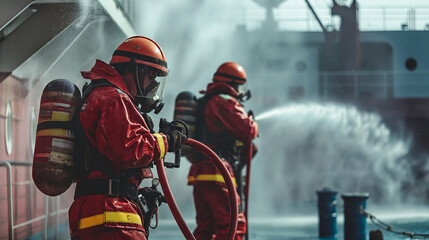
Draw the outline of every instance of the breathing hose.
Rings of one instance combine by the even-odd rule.
[[[212,150],[202,143],[190,138],[184,143],[184,144],[194,148],[202,153],[213,162],[220,171],[225,181],[226,185],[228,189],[230,204],[231,214],[231,220],[229,232],[227,240],[234,240],[236,232],[238,221],[238,211],[236,191],[233,181],[227,169],[220,159]],[[173,196],[166,177],[163,159],[158,160],[160,161],[155,162],[157,169],[158,176],[160,180],[161,186],[168,205],[179,227],[187,240],[195,240],[195,238],[190,230],[186,224],[180,212]]]

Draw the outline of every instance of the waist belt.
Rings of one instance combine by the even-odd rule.
[[[76,187],[74,198],[75,199],[82,196],[91,195],[98,195],[119,196],[124,197],[132,201],[137,202],[138,196],[137,186],[133,184],[123,181],[116,179],[85,179],[77,184]]]

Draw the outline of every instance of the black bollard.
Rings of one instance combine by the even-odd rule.
[[[316,192],[318,196],[318,202],[319,224],[319,238],[334,238],[338,232],[337,227],[337,209],[336,211],[337,202],[336,198],[337,192],[332,190],[328,188],[325,188],[320,191]]]
[[[366,240],[366,217],[360,212],[366,208],[366,201],[369,197],[369,193],[350,193],[341,195],[344,201],[344,240]]]

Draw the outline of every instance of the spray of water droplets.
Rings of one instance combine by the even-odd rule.
[[[254,162],[253,180],[252,193],[252,201],[262,202],[270,195],[266,209],[262,204],[260,210],[264,212],[280,213],[289,207],[316,201],[316,196],[315,192],[325,187],[333,188],[341,193],[350,192],[370,192],[373,203],[393,203],[400,200],[401,189],[411,176],[409,163],[406,158],[410,145],[409,138],[394,136],[377,114],[362,112],[354,107],[332,104],[292,104],[276,108],[256,116],[260,126],[260,137],[256,140],[260,150]],[[265,194],[260,194],[262,188]]]

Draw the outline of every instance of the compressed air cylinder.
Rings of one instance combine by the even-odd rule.
[[[328,188],[325,188],[320,191],[317,191],[318,201],[319,225],[319,238],[334,238],[338,232],[337,227],[337,208],[336,210],[337,203],[336,196],[338,191],[334,191]]]
[[[179,94],[176,98],[175,103],[174,116],[174,120],[180,120],[184,121],[187,125],[189,132],[189,137],[194,138],[195,138],[196,117],[197,105],[197,99],[195,95],[191,92],[187,91],[186,91],[179,93]]]
[[[195,134],[197,121],[197,99],[193,92],[185,91],[180,93],[176,98],[175,103],[174,116],[174,120],[181,120],[185,122],[189,131],[189,138],[195,138]],[[193,152],[189,146],[183,145],[181,148],[183,156],[190,157]]]
[[[361,211],[366,209],[366,201],[369,197],[369,193],[347,193],[341,195],[344,201],[344,240],[367,240],[366,222],[367,220]]]
[[[79,90],[72,82],[62,79],[50,81],[44,89],[41,98],[35,148],[32,171],[33,180],[38,189],[45,194],[51,196],[56,196],[67,190],[70,186],[74,178],[73,162],[74,140],[72,128],[72,119],[75,112],[76,112],[81,100],[81,95]]]

